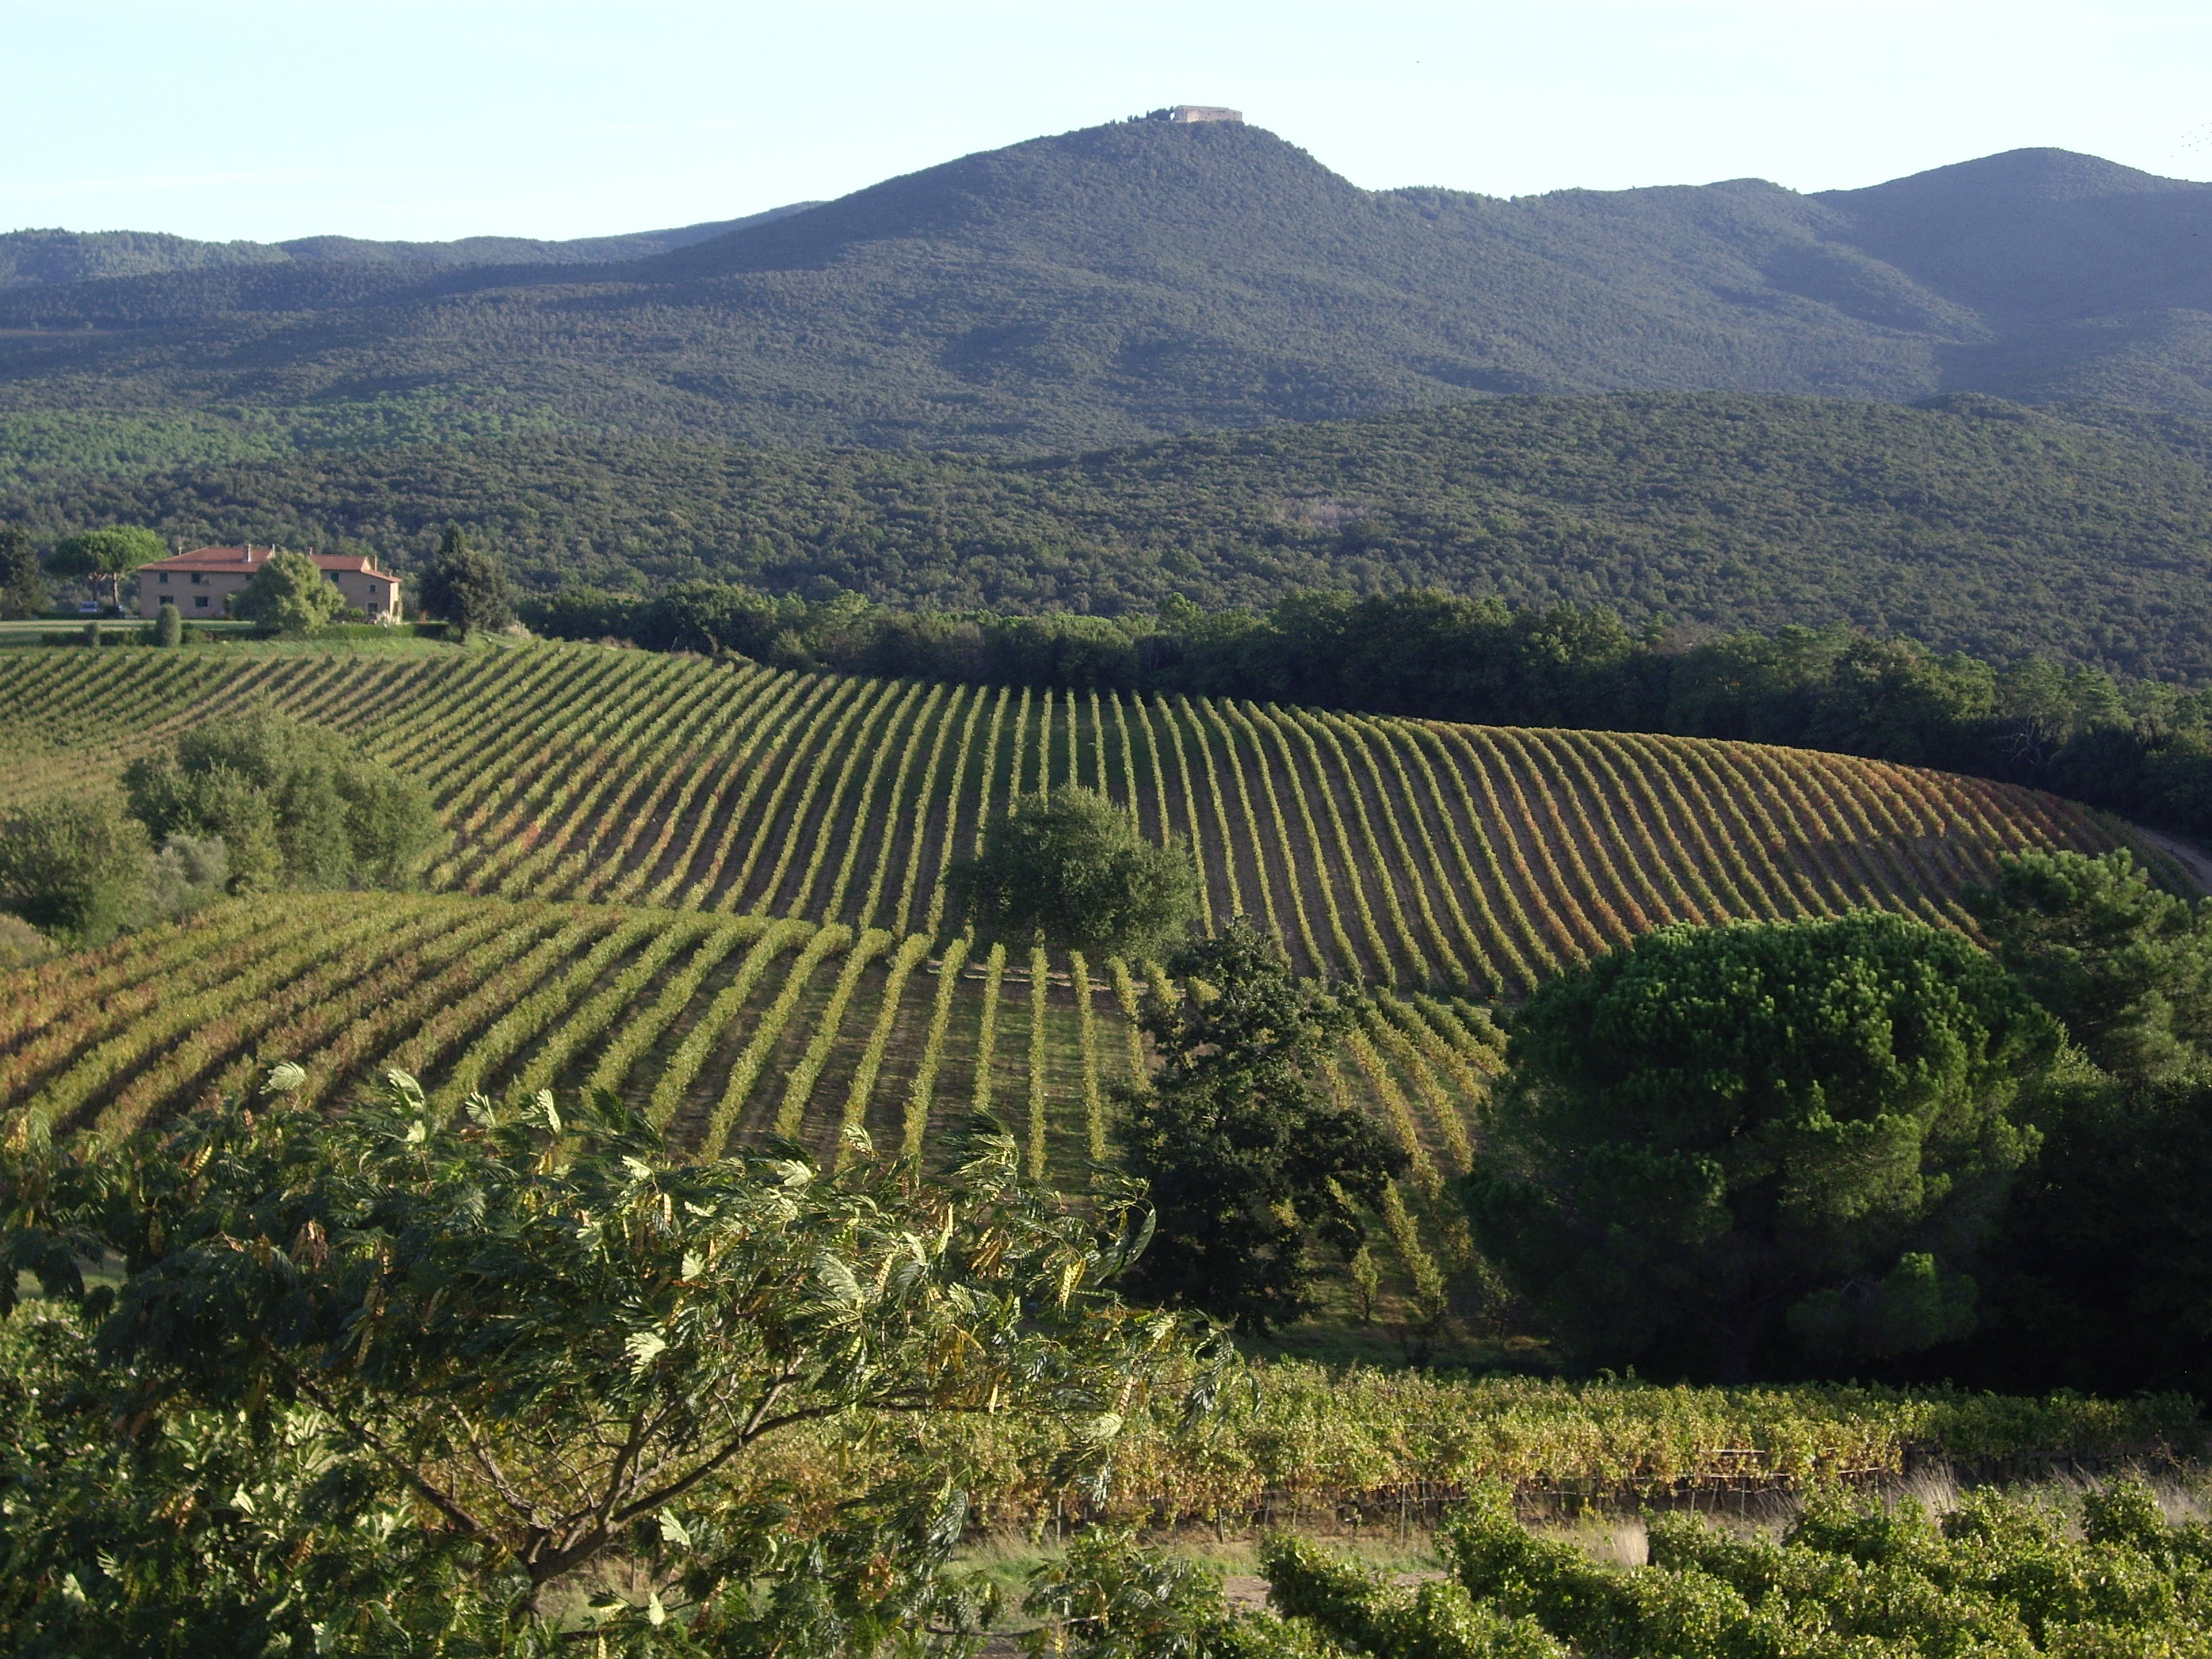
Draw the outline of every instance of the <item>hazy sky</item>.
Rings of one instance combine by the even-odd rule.
[[[559,238],[690,223],[839,193],[963,154],[1182,101],[1231,104],[1362,185],[1439,185],[1500,194],[1760,176],[1802,190],[1856,185],[2017,146],[2056,144],[2175,176],[2212,179],[2212,2],[1979,0],[1607,0],[1305,4],[1294,0],[944,0],[691,3],[354,0],[0,0],[7,95],[0,102],[0,227],[126,228],[266,240],[319,233],[430,240],[483,232]]]

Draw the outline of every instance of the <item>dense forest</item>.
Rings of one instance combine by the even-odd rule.
[[[2212,407],[2202,239],[2212,220],[2212,190],[2057,150],[2018,150],[1857,191],[1804,196],[1759,180],[1502,199],[1443,189],[1364,191],[1260,128],[1134,122],[1086,130],[973,155],[647,257],[580,264],[535,247],[492,265],[377,246],[0,290],[0,408],[146,417],[220,404],[346,412],[398,392],[562,424],[763,444],[1068,450],[1206,428],[1338,418],[1506,393],[1720,389],[1903,401],[1954,391],[2196,410]]]
[[[1177,592],[1204,608],[1267,604],[1300,587],[1385,592],[1423,586],[1528,605],[1608,605],[1635,629],[1662,621],[1683,641],[1717,629],[1843,623],[2006,661],[2027,654],[2194,683],[2212,676],[2212,428],[2189,418],[2086,406],[2063,414],[1972,397],[1920,407],[1711,393],[1504,399],[1360,421],[1206,435],[1041,460],[845,451],[774,452],[620,437],[515,434],[470,444],[353,447],[348,434],[322,433],[320,453],[228,461],[195,458],[133,477],[118,473],[160,435],[141,432],[104,477],[70,433],[52,430],[38,472],[0,493],[0,514],[48,540],[91,523],[142,522],[189,541],[265,541],[368,551],[418,568],[450,521],[465,525],[532,587],[580,583],[630,591],[712,579],[824,599],[840,592],[930,609],[1147,614]]]

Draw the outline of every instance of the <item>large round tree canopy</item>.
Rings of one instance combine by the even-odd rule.
[[[2015,1111],[2021,1088],[2056,1052],[2059,1031],[1985,953],[1961,936],[1893,915],[1859,913],[1826,921],[1664,928],[1540,989],[1513,1022],[1512,1074],[1470,1196],[1482,1240],[1573,1347],[1618,1362],[1657,1354],[1679,1369],[1738,1374],[1784,1332],[1803,1348],[1877,1354],[1927,1346],[1971,1328],[1972,1284],[1956,1271],[2035,1138]]]
[[[1097,955],[1135,957],[1170,948],[1184,936],[1195,910],[1195,874],[1188,853],[1178,844],[1160,845],[1143,839],[1134,817],[1095,790],[1066,787],[1018,799],[1007,816],[990,825],[980,855],[955,867],[953,882],[966,913],[983,938],[1024,945],[1036,941]]]

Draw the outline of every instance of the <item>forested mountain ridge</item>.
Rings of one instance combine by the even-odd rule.
[[[897,604],[1011,611],[1149,610],[1175,592],[1206,605],[1267,603],[1299,586],[1383,591],[1424,585],[1527,604],[1610,604],[1630,620],[1726,629],[1843,623],[2002,659],[2030,653],[2203,684],[2212,672],[2212,425],[2185,416],[2087,407],[2060,412],[1964,395],[1923,406],[1700,392],[1503,398],[1363,420],[1219,433],[1050,459],[993,459],[934,452],[771,451],[620,434],[548,434],[168,467],[140,478],[19,479],[0,493],[0,514],[48,539],[88,523],[141,522],[186,538],[371,549],[402,562],[427,556],[448,521],[465,525],[534,586],[585,580],[623,589],[708,577],[822,598],[842,589]]]
[[[610,263],[648,257],[814,205],[799,203],[743,217],[668,229],[557,240],[483,234],[444,242],[374,240],[337,235],[316,235],[270,244],[243,240],[210,242],[166,234],[125,231],[75,232],[56,228],[24,229],[0,234],[0,289],[226,267],[334,261],[422,266]]]
[[[2087,397],[2173,409],[2212,410],[2212,274],[2196,255],[2212,222],[2212,190],[2055,150],[2018,151],[1864,190],[1804,196],[1759,181],[1500,199],[1444,190],[1363,191],[1258,127],[1139,122],[1087,130],[970,156],[647,258],[595,265],[440,265],[321,258],[22,287],[0,295],[0,401],[15,409],[148,413],[218,400],[252,408],[349,404],[405,391],[545,421],[762,443],[1074,449],[1183,431],[1361,415],[1498,393],[1715,388],[1902,401],[1963,389],[2039,401]]]

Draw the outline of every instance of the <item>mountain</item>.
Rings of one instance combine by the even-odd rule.
[[[0,234],[0,289],[226,267],[333,261],[434,266],[606,264],[644,258],[774,219],[816,204],[804,202],[739,218],[671,229],[556,241],[501,236],[477,236],[448,242],[375,241],[337,235],[315,236],[270,244],[244,240],[215,243],[162,234],[124,231],[82,233],[57,228],[26,229]]]
[[[1244,125],[1134,121],[976,155],[645,257],[592,264],[303,257],[24,286],[0,295],[0,410],[180,418],[189,411],[317,410],[326,425],[397,399],[461,429],[477,417],[752,442],[1069,450],[1201,428],[1352,416],[1510,392],[1723,389],[1899,401],[1966,390],[2037,402],[2092,398],[2212,413],[2212,186],[2163,179],[2060,150],[2021,150],[1863,190],[1803,196],[1759,180],[1502,199],[1443,190],[1361,191],[1270,132]]]
[[[0,514],[47,538],[86,524],[139,521],[186,538],[370,548],[403,562],[427,556],[447,522],[463,523],[532,586],[585,580],[619,586],[712,577],[823,598],[840,588],[908,605],[1115,612],[1152,608],[1176,592],[1209,605],[1267,602],[1299,586],[1384,590],[1423,584],[1526,603],[1607,603],[1632,620],[1713,628],[1844,623],[2002,659],[2032,652],[2141,673],[2212,684],[2212,422],[2097,406],[2067,413],[1960,393],[1923,406],[1727,393],[1502,398],[1359,420],[1203,434],[1059,458],[991,458],[935,452],[769,451],[658,435],[544,434],[166,467],[139,478],[52,479],[0,490]]]

